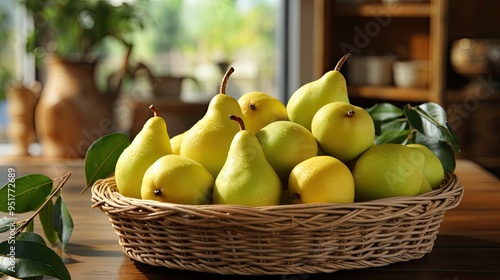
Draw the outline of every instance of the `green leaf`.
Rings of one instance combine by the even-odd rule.
[[[418,131],[422,131],[423,129],[422,119],[421,118],[414,108],[409,105],[405,105],[403,108],[404,114],[406,117],[407,121],[411,127],[411,129],[414,129]]]
[[[65,280],[70,280],[71,278],[70,274],[61,258],[52,250],[46,246],[34,241],[16,240],[14,246],[7,241],[0,243],[0,272],[16,278],[26,279],[25,278],[40,276],[50,276]],[[14,254],[14,258],[10,257]]]
[[[14,183],[6,183],[0,190],[0,212],[7,212],[24,213],[36,210],[42,205],[48,195],[49,195],[52,188],[52,179],[44,175],[38,174],[31,174],[16,179]],[[13,201],[15,205],[11,205]]]
[[[452,147],[446,142],[440,140],[436,138],[426,136],[420,133],[418,133],[416,137],[416,141],[415,142],[426,146],[433,151],[440,160],[446,173],[453,173],[456,167],[456,161],[455,154]]]
[[[52,201],[49,201],[45,206],[39,213],[39,217],[45,236],[49,242],[53,245],[57,242],[58,238],[57,234],[53,226],[53,221],[54,205]]]
[[[374,143],[376,145],[384,143],[391,143],[404,144],[410,132],[409,130],[402,130],[400,131],[389,131],[382,134],[375,138]]]
[[[53,217],[53,227],[57,233],[58,237],[62,244],[63,249],[69,240],[73,230],[74,224],[69,212],[64,201],[60,195],[56,201],[54,208]]]
[[[24,230],[27,232],[33,232],[34,230],[34,220],[32,219],[25,228]]]
[[[116,163],[123,150],[130,145],[130,140],[128,136],[122,133],[114,133],[102,137],[95,141],[88,149],[85,159],[85,172],[87,185],[86,188],[90,187],[98,180],[107,177],[113,173],[115,168]]]
[[[408,130],[408,124],[406,120],[407,119],[395,119],[385,123],[380,126],[381,130],[382,133],[391,131],[395,131]]]
[[[384,122],[390,120],[392,120],[403,116],[403,112],[401,109],[394,105],[389,103],[378,103],[369,108],[366,109],[368,113],[372,116],[373,121]]]
[[[32,241],[46,246],[46,244],[43,238],[39,235],[35,233],[31,232],[20,232],[16,238],[16,242],[17,240],[26,241]]]
[[[426,103],[421,105],[420,105],[415,108],[416,112],[421,116],[422,120],[422,130],[418,130],[425,135],[430,137],[434,137],[447,142],[452,145],[455,149],[456,153],[460,152],[459,142],[457,137],[453,131],[448,128],[446,112],[442,107],[437,104],[433,103]]]

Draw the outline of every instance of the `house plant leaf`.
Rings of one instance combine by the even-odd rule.
[[[15,207],[11,208],[15,213],[24,213],[36,210],[37,208],[41,206],[52,189],[53,181],[47,176],[39,174],[33,174],[20,177],[15,180],[15,188],[11,187],[10,183],[5,184],[0,190],[0,212],[10,212],[9,207],[9,199],[11,202],[15,196]]]
[[[86,181],[87,183],[85,188],[82,192],[92,185],[98,180],[107,177],[113,173],[117,160],[124,149],[130,145],[130,140],[128,136],[122,133],[113,133],[102,137],[95,141],[88,149],[85,159],[85,169]]]
[[[46,246],[36,241],[20,240],[16,240],[15,247],[15,263],[13,264],[10,257],[11,249],[11,245],[6,241],[0,243],[0,272],[11,276],[17,278],[25,279],[26,278],[46,275],[58,278],[58,279],[67,280],[71,279],[71,277],[61,258],[52,250]]]

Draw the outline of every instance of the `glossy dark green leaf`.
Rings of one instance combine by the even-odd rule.
[[[0,212],[11,212],[11,210],[15,213],[24,213],[36,210],[42,205],[46,198],[51,193],[53,182],[49,177],[39,174],[32,174],[17,178],[14,183],[6,183],[0,190]]]
[[[425,135],[431,137],[439,138],[440,140],[445,141],[452,145],[459,154],[460,150],[458,139],[453,130],[450,130],[447,124],[447,117],[446,112],[440,105],[433,103],[426,103],[415,107],[416,112],[421,116],[422,120],[422,130],[418,130]]]
[[[403,108],[404,114],[407,120],[407,121],[411,127],[411,129],[414,129],[418,131],[422,131],[423,129],[422,119],[421,119],[420,115],[416,112],[415,108],[410,106],[411,105],[405,105]]]
[[[384,143],[390,143],[405,144],[407,138],[411,131],[407,130],[403,130],[401,131],[389,131],[382,134],[375,138],[374,142],[376,145]]]
[[[32,219],[25,228],[24,231],[29,232],[33,232],[34,230],[34,220]]]
[[[369,114],[371,115],[373,120],[376,121],[383,122],[397,118],[401,117],[403,116],[403,112],[401,109],[394,105],[389,103],[378,103],[369,108],[366,109]]]
[[[381,131],[382,133],[391,131],[395,131],[408,130],[408,124],[406,120],[407,119],[395,119],[381,125]]]
[[[52,250],[46,246],[34,241],[15,240],[15,257],[13,261],[10,255],[12,255],[11,245],[6,241],[0,243],[0,272],[11,276],[17,278],[25,279],[31,277],[44,276],[50,276],[65,280],[70,280],[71,278],[70,274],[61,258]]]
[[[63,249],[69,240],[73,230],[74,225],[73,221],[64,201],[60,195],[56,201],[54,206],[53,219],[53,226],[63,247]]]
[[[432,150],[440,160],[446,173],[453,173],[455,169],[456,165],[456,161],[455,154],[452,147],[446,142],[435,138],[426,136],[422,134],[418,133],[415,142],[426,146]]]
[[[45,236],[49,242],[53,245],[57,243],[58,239],[57,234],[53,226],[53,221],[54,205],[52,201],[49,201],[45,206],[40,212],[38,216],[40,220]]]
[[[130,145],[130,140],[128,136],[122,133],[114,133],[102,137],[95,141],[88,149],[85,159],[85,172],[87,185],[85,187],[90,187],[98,180],[107,177],[113,173],[115,168],[116,163],[123,150]]]
[[[31,232],[21,232],[16,238],[16,242],[17,240],[24,241],[32,241],[46,246],[46,243],[44,239],[39,235],[35,233]]]

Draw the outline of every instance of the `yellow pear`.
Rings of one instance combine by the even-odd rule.
[[[288,185],[290,195],[293,203],[353,203],[355,194],[354,182],[352,174],[346,165],[334,157],[328,156],[316,156],[303,161],[293,168],[290,175]]]
[[[128,147],[122,152],[117,161],[115,169],[115,178],[118,191],[125,196],[135,198],[141,198],[141,188],[143,176],[146,171],[156,160],[165,155],[172,153],[171,146],[166,124],[163,118],[159,116],[157,111],[152,104],[149,108],[154,112],[154,116],[147,121],[141,130],[136,136]]]
[[[156,201],[192,205],[209,204],[214,181],[212,175],[200,164],[188,158],[178,155],[170,154],[160,158],[151,165],[145,172],[141,188],[141,195],[142,199],[154,200]]]
[[[346,163],[355,159],[372,146],[375,136],[375,128],[373,120],[367,111],[360,107],[344,102],[333,102],[322,107],[315,115],[312,122],[312,133],[317,140],[322,151],[328,155],[335,157]]]
[[[413,196],[418,195],[423,183],[424,177],[425,154],[421,150],[405,146],[400,144],[385,143],[371,147],[358,158],[352,172],[355,183],[355,197],[356,201],[365,201],[383,198],[401,196]]]
[[[268,161],[279,176],[285,186],[288,182],[288,178],[291,171],[297,164],[307,159],[318,155],[318,144],[311,132],[302,126],[296,123],[288,121],[276,121],[269,124],[260,130],[255,134],[261,146]]]
[[[170,140],[172,151],[173,154],[180,155],[180,149],[183,138],[186,132],[185,132],[178,134],[171,138]]]
[[[255,134],[258,130],[275,121],[282,120],[288,120],[286,108],[284,104],[277,98],[268,94],[261,92],[247,92],[238,99],[245,121],[246,119],[245,126],[247,130]]]
[[[432,189],[436,189],[440,186],[444,179],[445,175],[444,169],[440,160],[433,151],[426,146],[419,144],[407,144],[406,146],[419,149],[424,152],[426,161],[425,159],[424,175],[426,179],[432,188]]]
[[[250,132],[246,130],[242,119],[237,116],[231,116],[231,119],[237,121],[240,126],[240,130],[235,136],[231,144],[227,159],[223,167],[215,180],[213,195],[213,202],[216,204],[233,204],[251,206],[259,206],[278,205],[282,197],[282,185],[278,176],[272,167],[268,162],[256,137]]]
[[[225,93],[227,81],[234,69],[231,66],[225,74],[220,87],[220,93],[215,95],[211,100],[205,115],[184,134],[180,148],[180,155],[193,159],[203,165],[215,178],[224,164],[228,153],[231,142],[234,137],[239,130],[239,127],[237,123],[229,119],[229,115],[235,115],[242,116],[242,112],[237,100]]]
[[[314,115],[320,108],[329,103],[337,101],[349,102],[346,82],[344,77],[340,70],[345,61],[349,58],[350,54],[345,54],[339,61],[334,69],[325,73],[321,78],[303,85],[292,94],[286,106],[288,116],[291,121],[298,123],[311,131],[311,123]]]

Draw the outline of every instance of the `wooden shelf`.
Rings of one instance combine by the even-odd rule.
[[[363,17],[371,17],[383,15],[384,16],[390,15],[392,17],[430,17],[431,13],[431,8],[429,4],[403,4],[395,6],[390,6],[378,4],[366,4],[362,5],[350,5],[346,6],[340,5],[334,7],[333,15],[338,16]]]
[[[315,19],[316,37],[315,42],[319,42],[317,47],[318,53],[316,61],[316,73],[320,74],[334,68],[339,58],[347,51],[356,54],[381,54],[385,52],[393,53],[401,60],[429,60],[429,86],[424,89],[410,89],[393,87],[376,87],[370,86],[350,87],[350,95],[357,98],[410,102],[433,102],[444,105],[445,55],[446,44],[445,37],[447,28],[446,21],[446,14],[447,0],[430,0],[425,3],[413,3],[393,5],[375,4],[345,5],[336,4],[329,0],[316,0],[315,5],[316,15]]]
[[[391,101],[392,100],[397,101],[420,102],[425,102],[428,98],[428,89],[401,88],[390,86],[383,87],[365,86],[348,86],[348,92],[350,97],[360,98],[379,99]]]

